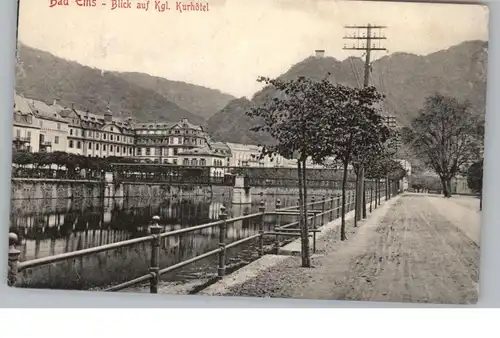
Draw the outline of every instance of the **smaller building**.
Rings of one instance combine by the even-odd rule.
[[[223,177],[227,171],[227,165],[223,162],[227,161],[226,155],[215,151],[207,147],[200,148],[195,148],[183,151],[178,153],[179,164],[186,166],[210,166],[210,175],[217,177]]]
[[[222,142],[213,142],[209,140],[208,144],[211,150],[216,154],[224,155],[225,159],[224,158],[223,165],[225,166],[229,166],[231,165],[231,161],[232,153],[230,148],[226,143]]]
[[[68,130],[68,123],[64,118],[59,115],[57,108],[50,106],[43,102],[35,100],[29,100],[16,94],[14,102],[13,127],[13,149],[36,152],[66,151]]]
[[[36,119],[28,104],[27,100],[17,95],[15,97],[13,119],[13,141],[12,146],[14,150],[34,152],[38,152],[38,140],[40,129],[39,125],[36,121]]]
[[[59,115],[59,107],[47,105],[46,103],[40,101],[30,100],[28,103],[40,127],[38,138],[38,146],[40,152],[67,151],[68,122],[63,117]]]

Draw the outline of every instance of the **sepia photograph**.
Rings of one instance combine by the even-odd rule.
[[[19,0],[12,125],[11,203],[8,231],[8,285],[19,288],[186,295],[449,304],[475,304],[478,300],[489,23],[489,8],[483,5],[354,0],[255,0],[159,1],[137,0]]]

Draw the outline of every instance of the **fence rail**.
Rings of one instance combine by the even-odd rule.
[[[259,258],[265,253],[264,236],[274,236],[273,251],[278,254],[282,244],[281,237],[299,237],[301,232],[298,221],[282,224],[282,216],[299,216],[299,206],[297,205],[281,209],[281,201],[277,199],[274,211],[266,211],[264,201],[260,201],[259,212],[229,219],[224,206],[221,207],[220,219],[216,221],[191,227],[162,233],[162,228],[159,224],[160,216],[154,216],[150,227],[151,235],[76,251],[20,262],[19,261],[20,252],[16,247],[18,239],[17,234],[9,233],[9,253],[8,257],[9,269],[8,279],[9,285],[15,285],[19,272],[25,270],[104,252],[115,249],[128,247],[135,244],[149,242],[152,248],[150,260],[149,273],[126,282],[109,287],[104,291],[117,291],[149,281],[151,293],[157,293],[160,276],[166,273],[174,271],[190,264],[211,256],[218,255],[218,279],[226,274],[226,250],[259,238],[258,249]],[[161,269],[159,265],[160,257],[160,239],[189,233],[214,226],[219,226],[219,247],[191,258]],[[317,200],[313,197],[305,206],[308,210],[307,219],[309,224],[308,235],[312,237],[313,243],[312,251],[316,253],[316,235],[321,227],[331,221],[341,216],[342,198],[337,194]],[[258,233],[227,244],[226,232],[228,226],[237,221],[256,219],[259,223]],[[388,199],[397,192],[395,184],[391,189],[382,191],[380,185],[371,185],[365,192],[365,205],[369,204],[370,212],[380,204],[382,198]],[[348,191],[345,202],[345,213],[354,209],[356,200],[354,191]],[[276,217],[272,231],[264,231],[265,226],[264,218],[270,215]]]

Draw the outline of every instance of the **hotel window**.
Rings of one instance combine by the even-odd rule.
[[[55,144],[59,144],[59,136],[55,136],[54,141]]]
[[[106,134],[103,134],[103,139],[106,140]]]
[[[122,151],[125,155],[126,153],[126,148],[124,147],[123,146]]]
[[[113,153],[113,145],[110,145],[110,149],[109,147],[111,153],[112,151]]]
[[[114,130],[113,126],[112,128],[111,126],[110,131],[113,132]]]
[[[110,135],[110,140],[113,141],[113,135]]]
[[[196,159],[192,159],[191,161],[191,165],[196,166],[197,166],[198,162]]]
[[[77,149],[81,149],[81,143],[79,140],[77,143]]]
[[[141,149],[143,148],[137,148],[136,153],[138,156],[141,156]]]
[[[132,148],[129,148],[129,154],[132,154]]]
[[[106,145],[103,145],[103,151],[106,151]]]
[[[204,159],[200,159],[200,164],[201,166],[205,166],[206,164],[206,160]]]
[[[16,131],[16,137],[19,138],[21,137],[21,132],[18,128]]]
[[[155,155],[157,156],[161,156],[161,148],[155,148]]]
[[[61,130],[61,123],[57,123],[57,129],[60,130]]]
[[[183,165],[189,165],[189,159],[185,158],[183,161]]]
[[[177,165],[178,163],[177,159],[174,159],[173,162],[174,165]]]
[[[146,148],[146,156],[149,156],[151,153],[151,149],[150,148]]]
[[[120,141],[120,137],[118,135],[116,138],[117,141]]]
[[[92,149],[92,144],[90,141],[88,144],[88,149],[92,150],[90,149]]]
[[[70,140],[69,143],[69,148],[73,148],[73,140]]]
[[[78,130],[75,130],[75,136],[78,136]]]
[[[173,150],[173,154],[176,155],[178,154],[178,148],[174,148]]]
[[[97,143],[95,147],[95,150],[99,150],[99,144]]]

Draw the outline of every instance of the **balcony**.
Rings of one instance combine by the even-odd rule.
[[[31,141],[30,137],[15,137],[17,138],[13,139],[13,143],[21,144],[30,143]]]
[[[40,144],[40,148],[48,148],[52,146],[52,142],[48,141],[41,141]]]

